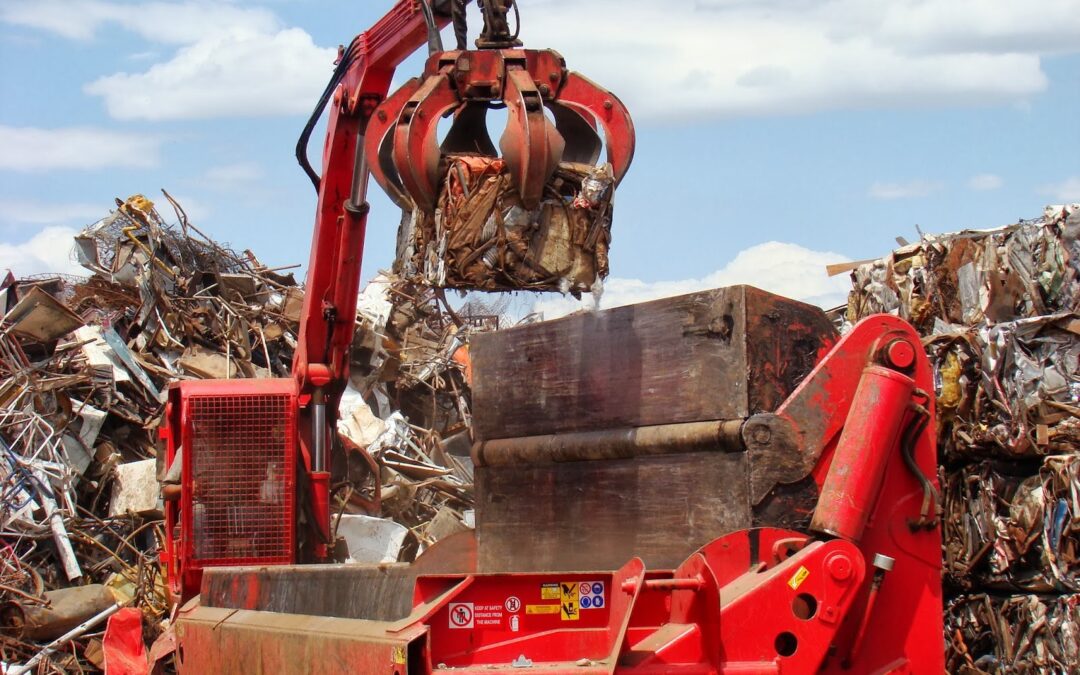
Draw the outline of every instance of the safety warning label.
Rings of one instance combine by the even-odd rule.
[[[579,606],[581,610],[592,609],[600,609],[604,607],[606,603],[605,592],[605,584],[601,581],[593,581],[591,582],[579,582]]]
[[[800,566],[788,581],[788,585],[794,590],[797,590],[810,574],[810,571],[804,566]]]
[[[449,608],[449,627],[453,629],[469,629],[474,627],[474,610],[473,603],[450,603]]]
[[[574,581],[564,582],[560,583],[561,619],[564,621],[575,621],[580,619],[579,589],[578,582]]]
[[[486,604],[482,605],[478,604],[474,608],[475,624],[478,626],[501,626],[503,622],[503,605],[497,604]]]
[[[540,588],[540,596],[542,600],[556,600],[560,603],[556,605],[526,605],[526,614],[559,613],[562,621],[576,621],[580,619],[580,612],[584,610],[601,609],[606,606],[606,585],[604,581],[570,581],[558,583],[541,583]]]

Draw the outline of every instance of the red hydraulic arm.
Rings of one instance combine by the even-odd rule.
[[[300,450],[309,475],[316,522],[325,542],[329,540],[328,494],[330,441],[337,405],[349,375],[349,347],[353,335],[368,209],[366,198],[369,172],[363,152],[364,131],[375,108],[386,97],[397,65],[426,42],[429,34],[420,0],[399,0],[381,20],[356,38],[341,55],[339,84],[333,89],[318,192],[318,203],[300,324],[299,341],[292,368],[299,398],[299,428]],[[440,28],[450,22],[449,0],[433,1],[433,22]],[[316,545],[316,557],[326,557],[326,544]]]

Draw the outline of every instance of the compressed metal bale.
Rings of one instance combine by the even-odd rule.
[[[1035,466],[988,461],[947,471],[944,488],[944,557],[947,582],[959,588],[987,588],[1044,592],[1080,592],[1080,529],[1073,524],[1080,521],[1080,505],[1076,500],[1080,490],[1080,454],[1047,457]]]
[[[1078,661],[1076,609],[1080,578],[1080,541],[1075,523],[1080,522],[1078,467],[1080,440],[1080,249],[1080,205],[1048,206],[1040,217],[991,230],[925,236],[879,260],[854,268],[845,320],[852,323],[877,311],[895,314],[911,322],[920,333],[935,375],[939,451],[942,471],[944,581],[946,594],[954,596],[945,613],[948,671],[967,673],[1071,673]]]
[[[472,290],[518,290],[555,291],[577,295],[600,286],[608,271],[608,250],[612,212],[613,182],[610,165],[593,166],[563,162],[545,188],[544,198],[536,209],[525,209],[502,158],[456,155],[447,157],[447,168],[434,214],[418,209],[403,215],[394,270],[405,279],[438,287]]]
[[[1005,596],[978,593],[956,597],[947,604],[945,610],[946,663],[948,672],[955,673],[998,675],[1017,674],[1072,673],[1080,659],[1080,595],[1073,594],[1058,596],[1025,595]]]

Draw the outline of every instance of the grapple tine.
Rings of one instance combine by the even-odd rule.
[[[543,195],[544,186],[561,160],[565,142],[545,116],[542,98],[530,74],[524,70],[507,70],[504,94],[508,112],[507,126],[500,140],[500,147],[505,161],[521,197],[525,208],[532,209],[537,207]]]
[[[585,117],[575,110],[554,102],[549,102],[548,107],[555,119],[556,129],[565,141],[565,147],[563,155],[563,161],[591,164],[596,164],[602,149],[602,142],[596,131],[595,122],[591,116]]]
[[[440,152],[437,142],[438,122],[442,115],[459,103],[446,70],[427,79],[416,92],[404,105],[394,133],[392,154],[393,164],[397,169],[406,192],[415,204],[426,210],[431,210],[434,206],[438,191],[438,171]]]
[[[452,126],[441,146],[442,152],[447,154],[462,153],[477,153],[489,156],[495,156],[497,151],[488,133],[486,123],[488,104],[484,102],[467,102],[457,114]]]
[[[392,160],[392,136],[391,131],[399,120],[403,106],[420,87],[420,78],[412,78],[381,103],[376,109],[367,124],[364,137],[364,155],[367,160],[368,170],[377,183],[398,206],[404,208],[411,208],[411,199],[406,195],[399,173]]]
[[[635,145],[635,135],[633,123],[627,109],[616,96],[578,73],[571,72],[566,75],[564,82],[555,99],[559,103],[585,116],[594,116],[603,127],[607,144],[607,161],[612,165],[614,179],[617,186],[628,169],[633,157]]]
[[[404,185],[396,167],[393,162],[393,134],[387,133],[378,149],[378,154],[375,162],[370,162],[368,166],[370,171],[377,167],[382,172],[386,182],[380,184],[394,203],[403,209],[412,210],[415,204],[410,196],[406,193]]]

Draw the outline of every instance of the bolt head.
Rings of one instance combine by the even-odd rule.
[[[909,368],[914,364],[916,352],[914,347],[908,340],[902,339],[895,339],[888,344],[885,349],[885,359],[889,366],[899,369],[905,369]]]
[[[827,561],[826,566],[828,572],[836,581],[845,581],[851,577],[853,570],[853,566],[851,560],[845,555],[840,554],[834,556]]]

